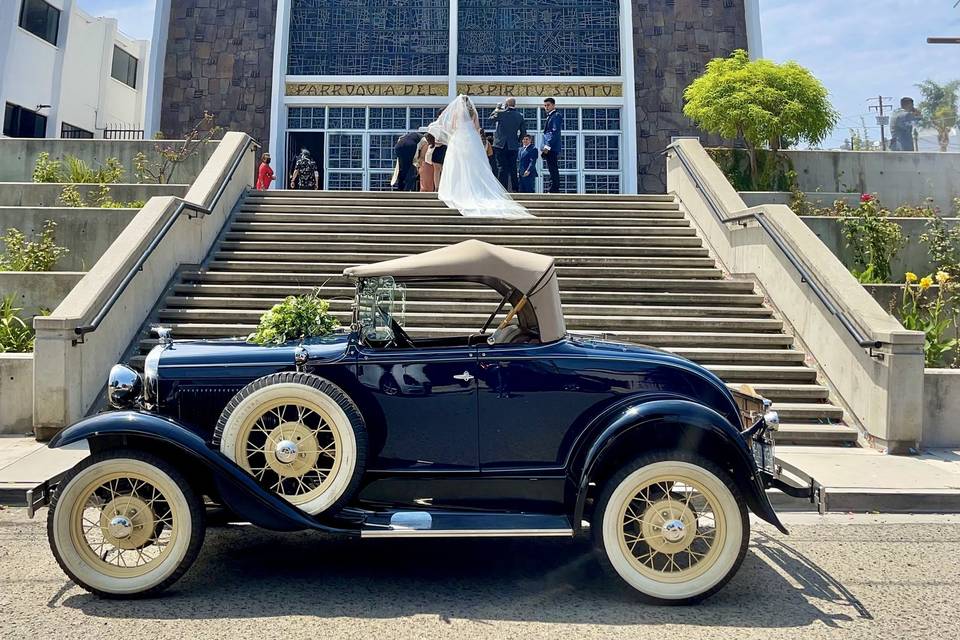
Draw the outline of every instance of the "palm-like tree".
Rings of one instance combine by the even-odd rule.
[[[919,103],[918,108],[921,113],[921,125],[937,130],[939,145],[942,152],[948,151],[950,133],[960,120],[960,113],[958,113],[958,89],[960,89],[960,81],[954,80],[941,85],[932,80],[928,79],[916,85],[923,96],[923,100]]]

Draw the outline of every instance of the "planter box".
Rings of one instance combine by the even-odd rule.
[[[33,397],[33,353],[0,353],[0,408],[0,434],[24,434],[32,431]]]
[[[921,446],[931,448],[960,448],[960,369],[926,369],[924,375],[924,390],[923,394],[924,410]]]
[[[60,207],[59,196],[67,185],[55,183],[10,182],[0,184],[0,207]],[[110,197],[116,202],[145,201],[154,196],[171,196],[184,197],[189,186],[184,184],[110,184]],[[90,192],[100,189],[98,184],[79,184],[74,186],[86,198]]]
[[[0,272],[0,296],[13,294],[15,298],[15,306],[22,308],[21,317],[31,317],[39,314],[41,309],[54,310],[66,296],[84,276],[84,272]]]
[[[93,266],[139,211],[135,209],[8,207],[0,207],[0,229],[17,228],[29,237],[39,234],[46,219],[56,222],[55,243],[68,248],[69,252],[58,261],[55,268],[66,271],[87,271]]]

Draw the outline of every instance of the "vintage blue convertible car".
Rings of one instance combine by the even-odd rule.
[[[144,376],[121,364],[113,368],[107,388],[111,409],[61,431],[51,448],[86,440],[92,454],[52,483],[47,535],[56,559],[71,579],[91,592],[114,598],[154,594],[176,581],[196,558],[204,537],[205,508],[219,504],[234,520],[282,531],[311,529],[358,537],[571,536],[590,532],[602,562],[639,594],[660,602],[694,602],[719,590],[739,568],[748,547],[750,511],[785,532],[763,491],[783,483],[775,476],[772,435],[779,421],[760,396],[732,391],[712,373],[686,359],[655,349],[566,333],[553,258],[470,241],[422,254],[345,270],[358,284],[350,329],[322,338],[266,348],[242,340],[172,341],[167,331],[146,359]],[[462,285],[493,288],[502,299],[483,328],[471,335],[411,337],[401,325],[404,287],[432,291]]]

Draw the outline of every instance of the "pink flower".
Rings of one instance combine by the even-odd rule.
[[[873,201],[874,200],[874,196],[870,194],[866,193],[865,193],[861,195],[860,200],[861,203],[868,203]]]

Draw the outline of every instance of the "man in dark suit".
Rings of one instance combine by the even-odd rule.
[[[525,134],[522,139],[522,147],[518,150],[519,178],[519,192],[524,193],[533,193],[535,190],[535,180],[538,175],[537,168],[538,152],[533,142],[533,136],[529,134]]]
[[[416,191],[417,170],[413,166],[413,161],[418,145],[422,136],[417,132],[411,132],[403,135],[398,138],[394,151],[399,167],[396,183],[393,185],[395,190],[402,191]]]
[[[541,155],[545,160],[550,177],[550,193],[560,193],[559,155],[562,150],[562,139],[563,119],[560,113],[556,108],[556,102],[554,98],[545,98],[544,103],[544,109],[547,115],[544,125],[544,142]]]
[[[516,98],[507,98],[502,104],[498,105],[490,117],[496,124],[493,143],[494,151],[499,169],[498,179],[505,188],[511,191],[516,191],[519,185],[517,165],[517,152],[519,148],[521,136],[526,134],[525,119],[521,112],[516,109]]]

